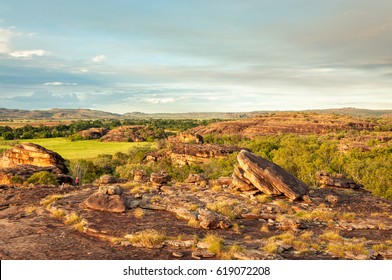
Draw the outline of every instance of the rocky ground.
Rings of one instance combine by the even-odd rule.
[[[93,194],[102,192],[102,187],[90,185],[63,188],[42,186],[22,188],[4,186],[0,188],[0,221],[2,232],[0,239],[0,259],[392,259],[392,202],[375,197],[363,190],[344,189],[333,187],[313,189],[301,201],[291,201],[282,196],[276,197],[264,195],[256,191],[239,191],[233,187],[200,180],[194,183],[172,183],[158,188],[151,183],[129,182],[124,185],[105,188],[106,196],[108,189],[122,190],[121,197],[126,205],[126,210],[120,213],[92,210],[85,206],[85,200]]]

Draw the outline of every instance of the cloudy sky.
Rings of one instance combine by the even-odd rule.
[[[0,107],[21,109],[88,108],[120,113],[137,111],[146,112],[238,111],[304,109],[352,107],[374,109],[392,109],[392,0],[276,0],[239,0],[189,1],[174,0],[160,1],[113,0],[107,1],[61,0],[0,0]]]

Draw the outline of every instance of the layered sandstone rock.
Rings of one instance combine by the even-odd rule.
[[[157,186],[161,186],[168,183],[170,181],[170,177],[168,173],[164,171],[159,171],[161,172],[153,173],[152,173],[150,177],[150,181],[155,185]]]
[[[212,158],[223,158],[233,153],[242,150],[237,147],[232,147],[223,145],[209,144],[202,144],[204,145],[197,144],[193,144],[175,143],[171,151],[170,156],[172,162],[180,166],[185,165],[200,163],[204,164],[208,162]]]
[[[0,184],[12,185],[18,181],[18,183],[24,182],[34,174],[38,172],[45,171],[52,172],[56,177],[59,184],[66,183],[72,184],[72,178],[68,175],[68,170],[65,164],[65,160],[60,155],[41,146],[30,143],[23,143],[15,146],[4,152],[0,159]]]
[[[266,194],[275,195],[279,195],[283,194],[292,200],[298,199],[307,193],[308,189],[307,185],[286,171],[281,167],[246,150],[242,150],[238,155],[237,158],[239,165],[235,170],[233,174],[233,184],[237,187],[244,190],[251,190],[252,188],[256,188]]]
[[[333,176],[329,173],[324,171],[320,171],[316,173],[316,177],[319,181],[320,185],[323,187],[337,187],[344,188],[359,189],[364,187],[360,184],[350,179],[344,178],[346,177],[342,174],[336,174],[336,176]]]
[[[0,168],[0,184],[8,185],[12,185],[22,183],[28,179],[34,174],[39,172],[46,171],[53,173],[56,177],[59,184],[65,183],[66,184],[72,184],[73,181],[71,176],[61,173],[61,171],[55,167],[51,166],[47,167],[39,167],[31,165],[18,165],[18,166],[6,168]]]
[[[115,177],[111,175],[103,175],[98,179],[94,182],[94,183],[98,185],[105,185],[118,183],[118,179]]]
[[[184,143],[199,144],[203,144],[204,142],[203,138],[200,134],[184,133],[180,133],[176,138],[179,142]]]
[[[40,167],[53,167],[57,168],[60,172],[64,174],[68,174],[68,170],[65,164],[65,160],[57,153],[49,150],[39,145],[31,143],[23,143],[14,146],[10,149],[4,152],[0,159],[0,168],[6,168],[15,167],[21,165],[30,165]]]

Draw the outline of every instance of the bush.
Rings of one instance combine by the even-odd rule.
[[[55,175],[47,171],[42,171],[34,174],[26,181],[29,183],[36,184],[49,185],[53,185],[57,186],[58,184],[57,180]]]

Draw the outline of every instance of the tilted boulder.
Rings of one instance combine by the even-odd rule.
[[[241,184],[236,185],[238,188],[245,189],[244,183],[250,182],[255,187],[264,193],[272,195],[284,195],[292,200],[298,199],[307,193],[308,189],[307,185],[278,165],[277,165],[246,150],[242,150],[238,155],[237,158],[239,165],[238,169],[233,174],[233,183],[235,184],[239,182]]]

